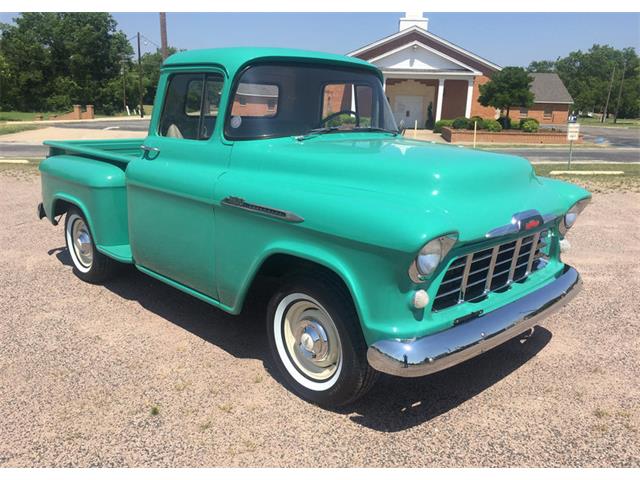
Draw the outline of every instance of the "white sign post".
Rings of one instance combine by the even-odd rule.
[[[567,129],[567,139],[570,143],[568,169],[571,169],[572,152],[572,148],[573,142],[579,140],[580,124],[576,123],[569,123]]]

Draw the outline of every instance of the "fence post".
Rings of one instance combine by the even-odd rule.
[[[476,146],[476,142],[477,124],[477,120],[474,120],[474,126],[473,143],[473,147],[475,150]]]

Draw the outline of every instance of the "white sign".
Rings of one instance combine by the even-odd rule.
[[[568,124],[567,133],[567,140],[570,141],[575,141],[579,140],[579,138],[580,124],[576,123],[570,123]]]

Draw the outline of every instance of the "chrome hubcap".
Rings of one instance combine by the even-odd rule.
[[[76,219],[73,224],[72,231],[72,236],[73,246],[77,259],[83,266],[88,268],[91,266],[93,258],[93,251],[91,237],[88,228],[82,219]]]
[[[316,380],[325,380],[333,375],[341,358],[341,347],[336,327],[328,313],[320,306],[308,300],[301,300],[290,306],[284,318],[284,342],[292,360],[300,371],[306,375]]]

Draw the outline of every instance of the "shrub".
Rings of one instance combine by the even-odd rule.
[[[538,122],[533,119],[529,119],[522,123],[521,124],[521,130],[525,132],[532,133],[537,132],[539,128],[539,126]]]
[[[451,127],[453,122],[453,120],[440,120],[436,122],[435,121],[434,132],[435,133],[441,133],[442,131],[442,127]]]
[[[513,129],[520,129],[521,125],[521,122],[514,119],[511,119],[510,122],[510,128]]]
[[[481,117],[477,116],[474,116],[469,119],[467,128],[470,130],[474,130],[474,122],[477,122],[477,129],[480,130],[484,129],[484,121]]]
[[[498,121],[494,120],[485,120],[484,124],[487,131],[494,132],[498,132],[502,131],[502,127]]]
[[[455,119],[454,118],[452,125],[453,129],[468,129],[469,127],[469,119],[465,117],[459,117]]]
[[[538,127],[539,125],[539,121],[533,118],[523,118],[519,120],[519,127],[521,130],[525,122],[534,122]]]
[[[502,129],[509,129],[511,125],[511,121],[510,117],[501,117],[499,118],[498,118],[497,122],[501,125]]]

